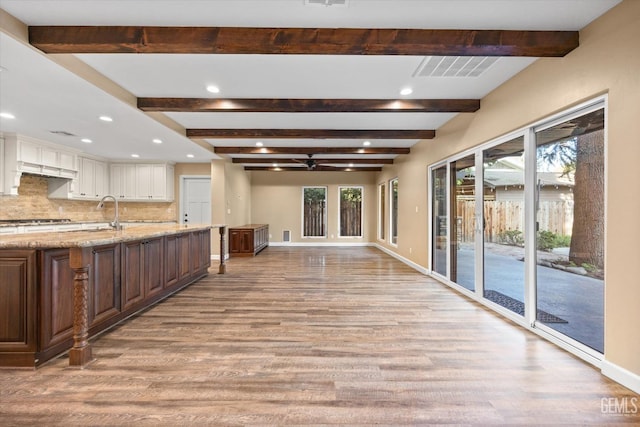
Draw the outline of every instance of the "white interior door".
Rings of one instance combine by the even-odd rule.
[[[211,224],[211,179],[208,177],[182,177],[182,206],[181,223],[186,224],[202,224],[206,225]]]

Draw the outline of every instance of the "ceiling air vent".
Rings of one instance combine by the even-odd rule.
[[[306,6],[332,6],[347,7],[348,5],[348,0],[304,0],[305,7]]]
[[[414,72],[413,77],[478,77],[499,59],[498,57],[465,57],[443,56],[426,56]]]
[[[56,130],[54,131],[50,131],[50,133],[51,133],[64,136],[75,137],[76,135],[66,131],[60,130]]]

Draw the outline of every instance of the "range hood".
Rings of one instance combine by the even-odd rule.
[[[18,189],[20,185],[20,179],[23,174],[31,174],[68,182],[77,178],[78,174],[78,165],[77,150],[17,134],[3,134],[4,140],[0,139],[0,150],[4,144],[4,161],[1,162],[3,183],[1,191],[7,195],[18,195]]]

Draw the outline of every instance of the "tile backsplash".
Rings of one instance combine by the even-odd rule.
[[[105,209],[96,209],[98,201],[88,201],[53,199],[48,199],[48,180],[42,177],[24,174],[21,178],[18,196],[0,196],[0,219],[7,219],[11,220],[32,218],[47,219],[70,219],[74,221],[112,221],[114,214],[114,205],[112,201],[105,201]],[[120,221],[137,221],[141,220],[156,221],[175,221],[177,217],[177,204],[173,202],[124,202],[119,202]]]

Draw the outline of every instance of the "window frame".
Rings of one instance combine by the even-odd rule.
[[[328,217],[327,213],[328,209],[328,186],[302,186],[301,203],[301,239],[327,239],[328,235]],[[324,189],[324,211],[322,217],[323,228],[324,234],[321,236],[309,236],[305,235],[305,189],[313,189],[315,188],[320,189]]]
[[[386,221],[386,199],[386,182],[383,182],[377,185],[377,230],[376,234],[379,241],[385,241]]]
[[[397,191],[399,196],[399,180],[397,176],[389,180],[389,240],[389,244],[395,247],[398,247],[398,234],[399,225],[398,223],[399,199],[397,196],[396,200],[396,213],[394,216],[394,209],[393,184],[395,181]],[[396,232],[395,238],[394,242],[394,227]],[[393,226],[395,221],[395,227]]]
[[[364,211],[365,191],[364,186],[360,185],[339,185],[338,188],[338,222],[337,234],[338,238],[363,238],[364,218]],[[359,189],[361,198],[360,205],[360,226],[359,235],[353,236],[345,236],[341,235],[342,224],[341,220],[342,216],[341,214],[342,206],[342,190],[345,189],[351,189],[349,188]]]

